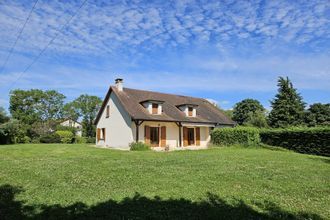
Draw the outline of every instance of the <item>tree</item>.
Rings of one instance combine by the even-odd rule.
[[[80,115],[79,109],[78,108],[77,103],[73,102],[68,102],[70,103],[66,103],[63,108],[63,117],[65,118],[69,118],[75,121],[77,121],[79,119]]]
[[[248,119],[243,124],[243,125],[256,127],[261,128],[269,127],[268,126],[267,121],[265,115],[265,113],[260,111],[255,111],[257,112],[250,112],[248,115]]]
[[[310,105],[310,106],[306,113],[305,117],[305,121],[308,126],[326,125],[330,125],[330,103],[326,104],[317,103]]]
[[[9,121],[9,117],[8,117],[4,108],[2,107],[0,107],[0,124],[2,124]]]
[[[254,113],[259,112],[259,114],[265,114],[265,108],[261,105],[259,101],[254,99],[244,99],[236,104],[234,107],[233,112],[233,120],[237,122],[238,124],[242,125],[248,121],[250,119],[251,115],[256,114]]]
[[[10,103],[10,107],[9,107],[12,117],[26,124],[31,125],[36,122],[41,121],[55,120],[61,118],[61,114],[65,97],[64,95],[54,90],[43,91],[38,89],[24,90],[18,90],[20,89],[11,91]]]
[[[273,127],[287,127],[293,125],[299,125],[303,124],[304,114],[305,103],[303,101],[301,96],[293,86],[291,82],[288,77],[284,78],[280,76],[277,84],[278,88],[278,93],[273,101],[271,101],[271,105],[272,109],[269,115],[269,125]]]
[[[10,119],[9,121],[0,125],[0,144],[6,144],[17,143],[21,143],[23,140],[26,134],[26,129],[18,120],[14,119]]]
[[[83,127],[83,135],[89,137],[95,137],[95,131],[94,120],[98,112],[101,105],[102,101],[99,97],[95,96],[90,96],[86,94],[82,95],[81,94],[78,98],[73,101],[73,105],[74,105],[76,109],[78,109],[79,114],[83,119],[82,123]]]

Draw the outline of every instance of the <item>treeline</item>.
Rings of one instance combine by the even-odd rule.
[[[325,104],[317,103],[310,105],[308,109],[306,109],[306,103],[304,102],[302,97],[293,86],[292,82],[287,78],[280,77],[278,81],[278,92],[275,97],[271,102],[271,111],[267,112],[266,110],[258,100],[252,99],[245,99],[237,103],[232,110],[223,110],[225,114],[238,123],[238,125],[249,126],[261,128],[284,128],[296,126],[306,126],[310,127],[319,126],[330,126],[330,104]]]
[[[60,126],[60,122],[69,118],[75,121],[82,119],[82,134],[86,141],[93,142],[95,139],[95,127],[93,123],[102,101],[101,99],[95,96],[91,96],[86,94],[80,96],[71,102],[65,103],[66,96],[54,90],[47,90],[45,91],[37,89],[25,90],[21,90],[17,89],[10,92],[10,104],[9,109],[11,116],[7,116],[4,109],[0,108],[0,144],[19,143],[30,143],[28,142],[38,143],[43,140],[56,140],[60,134],[64,134],[66,132],[56,132],[60,130],[67,130],[75,133],[74,129]],[[63,135],[68,137],[68,134]]]

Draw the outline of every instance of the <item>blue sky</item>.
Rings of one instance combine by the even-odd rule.
[[[289,76],[308,104],[317,102],[326,103],[330,102],[330,4],[329,0],[319,1],[194,1],[187,0],[173,1],[104,1],[88,0],[67,28],[62,32],[34,65],[24,74],[20,74],[32,61],[76,10],[83,1],[51,1],[39,0],[6,66],[0,74],[0,106],[8,107],[9,91],[16,88],[25,89],[37,88],[42,89],[55,89],[66,95],[68,101],[84,93],[104,97],[107,90],[117,76],[124,78],[124,86],[128,87],[194,96],[212,99],[225,109],[230,109],[237,102],[245,98],[254,98],[260,100],[265,107],[269,108],[269,101],[275,96],[277,76]],[[0,3],[0,65],[2,65],[35,1],[25,1],[5,0]]]

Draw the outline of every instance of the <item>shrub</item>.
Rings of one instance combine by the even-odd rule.
[[[31,138],[27,136],[24,136],[21,141],[21,143],[30,143],[31,142]]]
[[[141,142],[133,142],[129,144],[130,150],[133,151],[145,151],[150,150],[150,146]]]
[[[87,137],[87,143],[91,143],[95,144],[96,142],[96,138],[94,137]]]
[[[83,144],[87,143],[87,138],[86,137],[82,137],[76,136],[75,139],[75,143],[79,144]]]
[[[61,143],[67,143],[65,144],[73,143],[74,135],[71,131],[65,130],[58,130],[60,131],[56,131],[56,135],[57,133],[60,137],[61,141]]]
[[[262,143],[275,146],[279,146],[288,149],[293,150],[297,152],[311,154],[330,156],[330,127],[316,127],[314,128],[298,128],[276,129],[265,129],[260,131],[260,135]]]
[[[39,141],[41,142],[39,143],[61,143],[61,138],[58,134],[54,133],[52,134],[46,134],[40,137]],[[34,141],[38,139],[35,139],[33,141],[34,144],[36,142]]]
[[[259,130],[255,128],[247,127],[236,127],[234,128],[218,128],[213,130],[211,134],[211,139],[213,143],[213,144],[223,146],[233,145],[238,144],[246,146],[254,146],[259,144],[260,143]]]

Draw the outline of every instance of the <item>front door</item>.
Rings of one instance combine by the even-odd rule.
[[[194,129],[195,128],[188,128],[188,145],[194,145],[195,144]]]
[[[158,147],[159,145],[159,128],[157,127],[150,127],[150,143],[152,147]]]

